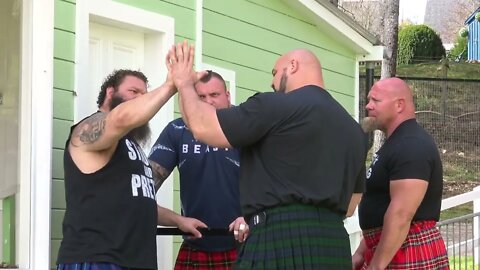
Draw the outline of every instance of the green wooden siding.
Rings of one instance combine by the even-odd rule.
[[[236,71],[237,97],[237,103],[241,102],[256,92],[271,91],[271,70],[278,57],[288,51],[297,48],[306,48],[312,50],[319,58],[322,64],[327,89],[353,114],[354,106],[355,54],[326,33],[318,30],[313,23],[287,6],[282,1],[274,0],[258,0],[254,1],[242,0],[219,1],[213,0],[204,0],[203,52],[203,62],[204,62]]]
[[[61,226],[65,209],[63,162],[63,152],[66,139],[73,121],[74,109],[73,104],[74,92],[75,58],[75,0],[55,0],[54,37],[54,53],[53,104],[52,175],[52,204],[51,227],[51,268],[54,269],[62,234]]]

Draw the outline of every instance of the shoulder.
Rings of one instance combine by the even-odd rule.
[[[73,128],[70,140],[72,144],[77,145],[86,144],[90,144],[96,141],[102,134],[105,128],[106,122],[106,118],[109,113],[101,112],[97,112],[85,118],[75,125]]]
[[[171,132],[179,131],[183,131],[183,130],[187,129],[187,128],[182,118],[178,118],[170,122],[169,123],[165,128],[164,130],[167,130]]]

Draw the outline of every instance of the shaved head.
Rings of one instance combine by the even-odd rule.
[[[399,78],[393,77],[394,78],[390,78],[382,80],[376,83],[375,86],[382,89],[389,95],[394,98],[400,98],[405,99],[405,101],[412,104],[413,106],[413,95],[411,90],[407,83]]]
[[[410,119],[415,118],[415,109],[414,105],[413,94],[410,88],[406,82],[398,78],[390,78],[381,80],[374,84],[368,95],[369,102],[366,106],[369,118],[363,120],[364,127],[379,129],[386,133],[387,137],[394,131],[396,127],[404,121]]]
[[[288,52],[280,57],[277,61],[272,71],[273,78],[272,87],[275,91],[282,92],[288,92],[302,87],[308,85],[316,85],[324,88],[324,84],[321,65],[318,59],[314,53],[306,49],[297,49]]]

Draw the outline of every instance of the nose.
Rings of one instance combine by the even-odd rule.
[[[204,99],[205,102],[211,105],[214,105],[214,100],[212,98],[208,98],[208,97]]]
[[[373,109],[373,106],[371,101],[370,101],[366,104],[365,108],[370,111],[371,110]]]

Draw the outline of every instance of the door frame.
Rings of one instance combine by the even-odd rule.
[[[18,167],[19,189],[16,206],[16,221],[17,235],[16,245],[17,263],[20,269],[50,269],[50,226],[52,149],[53,93],[54,0],[22,0],[21,53],[21,83],[19,138],[19,163]]]
[[[124,29],[143,32],[145,36],[145,46],[144,73],[149,80],[149,84],[153,87],[161,86],[166,77],[165,57],[174,42],[174,18],[109,0],[84,0],[76,2],[76,57],[75,80],[74,121],[76,122],[87,115],[81,115],[78,109],[86,98],[82,93],[81,89],[88,87],[89,37],[89,25],[90,21]],[[159,264],[159,269],[173,269],[173,236],[163,236],[157,239],[158,247],[160,252],[156,252]],[[153,136],[159,135],[162,130],[174,117],[174,100],[170,99],[150,122]],[[164,207],[173,209],[173,180],[165,182],[161,189],[157,194],[157,202]],[[153,142],[155,138],[151,137]]]

